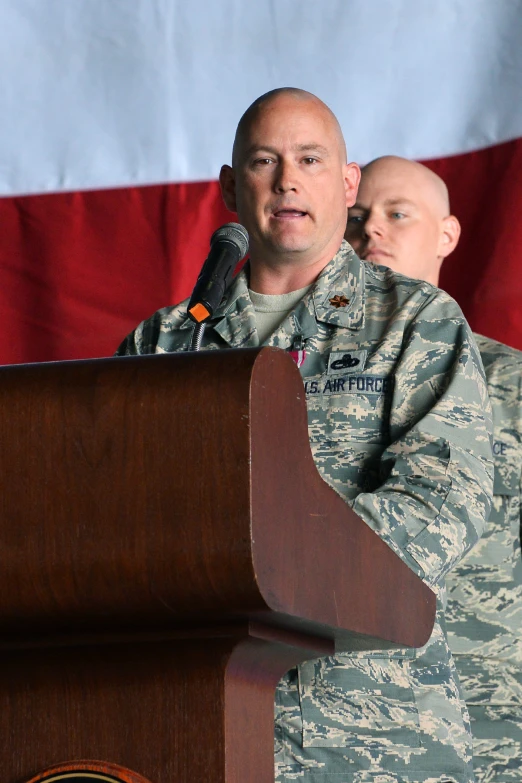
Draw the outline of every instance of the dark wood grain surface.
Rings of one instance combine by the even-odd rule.
[[[319,476],[310,454],[302,380],[292,360],[276,348],[20,366],[0,368],[0,473],[3,483],[0,504],[0,782],[24,783],[50,766],[78,759],[95,759],[125,767],[155,783],[269,783],[273,778],[273,701],[275,684],[282,674],[298,662],[340,649],[425,643],[434,621],[434,596]]]
[[[100,759],[129,768],[154,783],[268,783],[273,780],[273,722],[274,688],[281,675],[295,663],[318,654],[318,649],[292,645],[290,638],[264,634],[246,626],[224,635],[195,640],[88,645],[0,652],[0,780],[4,783],[24,783],[41,771],[61,762],[77,759]]]
[[[291,358],[275,349],[114,359],[2,368],[0,372],[0,467],[4,488],[0,509],[0,640],[6,631],[37,632],[173,627],[186,619],[263,616],[265,622],[278,621],[274,614],[307,618],[311,624],[334,626],[415,646],[429,637],[434,603],[433,595],[320,478],[309,451],[302,380]],[[338,642],[350,645],[341,633]]]

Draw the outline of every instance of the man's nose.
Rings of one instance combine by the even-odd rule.
[[[289,162],[281,161],[277,167],[276,171],[275,188],[276,192],[282,193],[290,191],[296,191],[298,186],[298,179],[295,167]]]
[[[383,222],[375,215],[371,214],[367,216],[367,217],[364,223],[362,234],[365,239],[369,239],[376,235],[380,237],[384,234],[384,229]]]

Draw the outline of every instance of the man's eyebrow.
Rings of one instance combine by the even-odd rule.
[[[324,156],[328,156],[329,152],[327,148],[320,144],[311,142],[312,143],[307,143],[295,145],[291,148],[295,151],[300,152],[319,152]],[[246,151],[246,156],[248,157],[255,153],[264,152],[268,152],[275,155],[279,155],[279,151],[275,148],[269,145],[255,144],[249,147]]]
[[[383,203],[385,207],[390,207],[401,205],[416,207],[418,206],[415,202],[407,198],[400,197],[396,198],[386,199]],[[368,211],[369,207],[357,201],[349,210],[358,209],[362,211]]]

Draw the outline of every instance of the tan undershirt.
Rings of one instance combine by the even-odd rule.
[[[312,286],[306,286],[304,288],[281,295],[270,295],[260,294],[249,289],[249,296],[254,306],[256,318],[256,327],[258,334],[260,344],[263,344],[281,323],[288,314],[309,290]]]

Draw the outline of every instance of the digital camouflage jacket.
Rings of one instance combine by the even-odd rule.
[[[454,569],[448,579],[447,630],[470,715],[474,747],[474,768],[478,783],[502,783],[522,781],[522,567],[520,537],[521,527],[522,411],[522,353],[485,337],[475,336],[483,361],[493,413],[494,431],[493,451],[495,464],[493,505],[484,536],[473,550]]]
[[[429,783],[446,780],[467,783],[472,780],[470,728],[443,627],[445,595],[444,576],[478,540],[490,508],[492,492],[491,416],[480,359],[468,326],[454,300],[433,286],[360,261],[345,241],[313,286],[265,343],[285,349],[305,348],[306,360],[300,368],[306,393],[311,449],[320,474],[422,579],[438,593],[437,619],[431,638],[424,648],[335,655],[306,662],[283,677],[276,691],[276,780],[318,783]],[[254,309],[249,297],[246,268],[233,281],[205,334],[204,349],[258,346]],[[119,347],[119,355],[179,351],[187,348],[192,332],[185,303],[161,310],[139,326]]]

